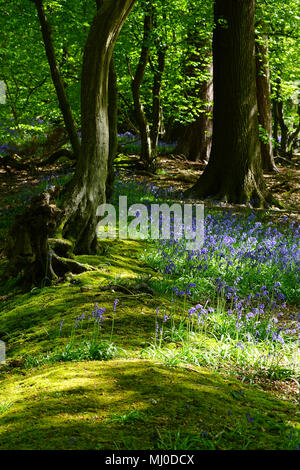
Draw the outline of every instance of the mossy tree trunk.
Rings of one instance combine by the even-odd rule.
[[[97,14],[91,26],[84,52],[82,74],[81,97],[81,112],[82,150],[76,166],[75,175],[66,190],[64,204],[66,219],[63,231],[64,236],[74,240],[74,253],[94,253],[97,245],[96,232],[97,219],[96,212],[98,206],[106,201],[106,192],[107,170],[110,144],[109,131],[108,104],[108,84],[110,64],[115,43],[123,24],[136,0],[103,0],[100,4]]]
[[[89,254],[96,249],[96,230],[97,218],[96,214],[98,205],[105,202],[106,192],[108,157],[114,154],[116,146],[116,118],[115,101],[112,97],[116,96],[113,65],[111,61],[114,45],[123,24],[136,0],[98,0],[99,10],[92,24],[85,48],[83,62],[81,100],[82,108],[82,146],[77,159],[77,164],[74,177],[65,189],[61,208],[56,207],[56,200],[62,188],[56,187],[33,198],[30,205],[21,216],[17,216],[8,236],[6,251],[9,262],[3,277],[4,280],[20,275],[22,281],[28,286],[41,286],[69,272],[79,273],[96,268],[76,262],[72,257],[72,252]],[[50,240],[49,236],[54,236],[62,225],[63,234],[68,240],[56,239]],[[107,105],[111,97],[111,108]],[[109,72],[111,80],[109,88]]]
[[[30,204],[21,215],[17,215],[8,235],[5,249],[5,253],[9,261],[2,278],[5,281],[13,277],[19,276],[19,281],[25,288],[38,287],[43,287],[47,285],[68,273],[78,274],[90,270],[97,269],[90,266],[79,263],[72,258],[72,243],[66,240],[48,238],[54,234],[63,218],[64,212],[56,206],[56,200],[61,189],[60,187],[55,187],[36,196],[32,199]]]
[[[263,206],[269,197],[262,174],[261,154],[258,129],[255,58],[254,25],[255,0],[216,0],[214,5],[215,27],[213,39],[214,93],[213,126],[212,148],[209,162],[204,172],[191,190],[186,193],[200,198],[211,197],[233,203],[241,203],[250,202],[256,206]]]

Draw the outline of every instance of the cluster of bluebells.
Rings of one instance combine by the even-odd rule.
[[[300,337],[300,315],[295,315],[291,318],[292,322],[289,327],[279,327],[279,321],[287,301],[295,301],[296,289],[299,284],[300,260],[299,227],[294,223],[283,225],[280,229],[272,224],[263,225],[252,212],[248,217],[233,216],[225,212],[216,216],[208,214],[205,219],[205,239],[203,247],[197,252],[186,251],[184,240],[165,240],[156,245],[158,253],[150,254],[149,261],[161,270],[166,280],[172,282],[177,278],[177,286],[172,288],[175,297],[191,296],[190,300],[197,300],[197,292],[203,297],[204,286],[210,299],[222,299],[224,312],[228,319],[228,323],[233,324],[240,340],[236,346],[244,349],[245,343],[263,341],[284,344],[285,333],[291,333]],[[205,308],[198,304],[189,311],[189,318],[195,320],[197,325],[207,324],[212,328],[211,316],[215,313],[213,307]],[[196,287],[191,294],[190,286]],[[186,280],[194,281],[186,284]]]
[[[271,302],[269,302],[268,294],[264,285],[259,293],[255,294],[250,293],[246,298],[240,298],[237,294],[236,287],[231,287],[219,279],[216,288],[218,295],[224,302],[222,306],[223,325],[227,325],[227,332],[231,333],[233,338],[236,337],[236,333],[247,343],[260,341],[284,343],[283,333],[297,333],[300,339],[300,322],[294,322],[294,327],[278,327],[278,319],[282,315],[281,311],[285,304],[281,302],[283,295],[274,288]],[[204,308],[200,303],[189,309],[189,320],[196,319],[196,323],[200,328],[206,323],[210,328],[214,334],[219,327],[219,322],[212,322],[212,316],[216,313],[216,309],[212,307]],[[239,342],[237,346],[244,350],[244,346]],[[179,289],[175,288],[176,292]]]
[[[105,316],[106,308],[99,307],[99,305],[95,304],[94,308],[91,313],[92,314],[87,314],[87,312],[84,312],[76,317],[74,324],[75,329],[76,329],[86,321],[90,321],[91,320],[95,322],[100,326],[105,318]],[[119,301],[119,299],[115,299],[113,306],[113,315],[115,315],[116,311],[116,307]],[[60,325],[60,331],[61,333],[64,321],[64,320],[61,320]]]
[[[17,146],[13,144],[3,144],[1,145],[0,146],[0,154],[6,155],[7,154],[12,154],[17,152]]]
[[[191,296],[192,294],[192,293],[191,289],[197,286],[196,285],[195,283],[188,283],[184,288],[184,290],[181,290],[175,286],[174,286],[172,290],[175,296],[178,297]]]
[[[131,147],[134,142],[134,146],[138,148],[141,146],[141,142],[140,138],[129,131],[126,131],[128,132],[118,134],[119,139],[127,141],[130,145]],[[177,143],[177,141],[171,142],[166,142],[159,140],[158,142],[158,146],[165,149],[176,147]]]
[[[280,289],[280,283],[276,282],[271,293],[267,290],[266,286],[262,286],[259,292],[255,294],[251,293],[247,296],[243,298],[238,297],[237,286],[228,286],[221,278],[215,279],[216,285],[216,293],[224,302],[224,307],[225,322],[235,326],[229,330],[235,335],[237,331],[246,342],[270,341],[284,343],[282,332],[291,333],[300,335],[300,322],[295,320],[293,328],[287,327],[283,328],[278,326],[278,319],[282,314],[282,310],[285,306],[285,298]],[[188,310],[188,318],[191,321],[196,319],[196,325],[200,328],[205,324],[209,325],[211,329],[218,328],[218,323],[214,324],[211,320],[212,315],[216,313],[216,309],[211,306],[205,308],[200,303]],[[173,299],[179,297],[190,297],[192,293],[191,289],[196,287],[196,283],[190,283],[182,290],[175,286],[173,288]],[[241,343],[237,343],[238,348],[245,349]],[[298,321],[300,316],[297,316]]]
[[[153,200],[159,203],[165,200],[174,198],[174,189],[172,186],[168,187],[160,187],[151,182],[149,183],[137,179],[133,171],[129,171],[125,174],[121,178],[117,169],[116,174],[117,177],[114,184],[114,194],[117,198],[121,195],[126,195],[128,199],[128,205],[135,203],[138,201],[149,207]],[[181,192],[175,195],[178,198],[182,196]]]
[[[216,285],[220,292],[225,289],[235,289],[241,296],[248,292],[256,292],[264,286],[266,300],[285,301],[284,296],[293,301],[297,295],[296,287],[300,280],[300,259],[299,226],[294,223],[280,229],[272,225],[264,225],[260,222],[256,222],[255,214],[251,214],[247,217],[235,216],[226,213],[213,216],[209,213],[205,218],[205,236],[204,243],[201,249],[195,252],[187,251],[183,240],[161,240],[157,247],[158,254],[153,255],[153,261],[166,277],[170,276],[180,278],[184,277],[198,283],[205,279]],[[271,299],[277,286],[276,299]],[[278,281],[282,283],[278,290]]]
[[[46,132],[45,121],[39,118],[40,119],[34,119],[28,120],[17,126],[12,118],[3,123],[0,123],[0,127],[1,135],[6,137],[4,138],[11,141],[10,142],[1,146],[0,147],[0,155],[1,153],[1,148],[3,153],[17,153],[18,147],[13,141],[18,141],[21,137],[24,141],[24,137],[29,138],[37,135],[43,135],[46,137],[47,133]],[[20,131],[19,125],[22,129],[22,135]]]
[[[285,306],[285,298],[280,289],[280,283],[276,282],[272,291],[268,291],[265,285],[255,294],[251,293],[247,296],[243,298],[239,297],[237,291],[237,286],[228,286],[220,277],[216,281],[216,291],[219,301],[221,300],[221,309],[209,305],[204,306],[199,303],[189,309],[187,317],[195,330],[201,330],[205,327],[206,332],[222,337],[224,332],[234,340],[238,337],[240,339],[236,343],[236,347],[244,350],[248,343],[254,344],[260,342],[273,343],[284,345],[285,342],[284,337],[288,334],[294,334],[300,341],[300,315],[294,316],[293,327],[287,327],[279,326],[279,320],[282,314],[282,310]],[[186,298],[190,301],[193,294],[192,289],[196,287],[196,283],[189,283],[182,289],[174,286],[172,290],[173,293],[172,300]],[[165,314],[163,315],[162,326],[159,330],[158,314],[160,309],[156,310],[156,338],[159,331],[161,336],[163,325],[170,318]],[[223,320],[220,322],[220,314]]]
[[[105,317],[104,315],[106,311],[106,309],[98,306],[98,304],[95,304],[95,306],[91,314],[86,314],[88,313],[84,312],[76,317],[74,324],[75,329],[76,329],[86,321],[88,321],[92,320],[96,322],[97,322],[100,326]],[[62,319],[60,327],[60,331],[61,331],[63,323]]]

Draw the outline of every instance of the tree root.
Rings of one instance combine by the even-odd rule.
[[[141,295],[149,295],[154,296],[154,292],[152,288],[145,283],[138,283],[140,284],[127,286],[120,284],[110,284],[105,286],[101,286],[101,291],[114,291],[132,295],[132,296]]]
[[[73,258],[73,248],[72,244],[69,240],[63,239],[52,238],[48,238],[49,248],[50,246],[50,251],[54,252],[60,257],[69,258]]]
[[[59,277],[63,277],[66,273],[79,274],[89,271],[97,271],[98,269],[92,266],[85,264],[80,263],[72,259],[66,258],[61,257],[52,252],[50,256],[51,256],[51,264],[54,271]]]
[[[76,158],[74,154],[68,150],[66,149],[60,149],[52,154],[52,155],[45,160],[40,163],[40,166],[43,167],[50,165],[53,165],[56,161],[62,157],[66,157],[73,161],[76,161]]]
[[[234,184],[231,180],[229,181],[219,175],[216,176],[210,173],[206,169],[197,182],[190,188],[184,192],[184,198],[193,198],[203,200],[207,199],[230,204],[246,204],[256,208],[268,208],[272,205],[279,208],[283,208],[283,206],[267,189],[263,181],[259,177],[257,181],[252,173],[246,180],[246,178],[238,185]]]
[[[25,209],[24,213],[16,216],[14,223],[8,235],[8,240],[4,252],[9,260],[7,268],[3,276],[4,281],[14,277],[19,276],[20,280],[20,284],[27,288],[45,286],[69,273],[79,274],[84,272],[97,270],[97,268],[77,262],[73,258],[72,247],[72,243],[67,240],[47,237],[56,231],[64,216],[64,212],[56,206],[55,200],[59,193],[61,188],[57,187],[44,192],[33,198],[29,207]]]

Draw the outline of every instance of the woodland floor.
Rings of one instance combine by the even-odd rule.
[[[80,261],[97,267],[98,271],[85,273],[49,287],[38,288],[26,293],[19,292],[13,283],[0,286],[0,338],[7,343],[7,363],[0,370],[0,449],[194,449],[297,449],[300,444],[300,426],[299,389],[297,380],[254,375],[240,368],[202,367],[187,363],[171,364],[145,353],[155,334],[156,308],[168,313],[174,308],[170,294],[152,288],[162,281],[162,275],[143,260],[143,255],[149,248],[145,242],[119,240],[105,243],[105,251],[100,255],[75,257]],[[105,319],[101,326],[101,338],[109,342],[114,317],[113,341],[118,350],[117,356],[107,361],[91,360],[51,361],[46,358],[59,348],[63,348],[73,335],[79,340],[86,337],[85,326],[74,331],[74,321],[85,312],[86,317],[93,311],[96,303],[105,309]],[[24,201],[41,185],[41,177],[47,185],[49,175],[62,169],[62,165],[37,171],[35,175],[24,172],[0,172],[0,249],[4,246],[8,226]],[[187,189],[197,178],[203,169],[203,165],[184,161],[180,157],[162,156],[159,174],[153,177],[140,171],[135,173],[137,181],[148,181],[157,186],[182,190]],[[264,175],[272,192],[284,205],[285,211],[268,210],[268,216],[279,221],[288,214],[291,219],[299,220],[299,171],[294,168],[279,167],[279,173]],[[295,315],[298,311],[295,306],[288,304],[285,311],[287,323],[291,312]],[[178,300],[176,316],[183,309],[194,304]],[[3,254],[0,259],[0,270],[4,269],[6,261]],[[109,284],[125,286],[125,289],[108,288]],[[168,346],[181,349],[183,345],[175,342]],[[207,346],[215,347],[212,339],[207,339]],[[114,316],[113,303],[119,299]],[[228,210],[243,210],[226,206]],[[149,281],[152,287],[144,288]]]

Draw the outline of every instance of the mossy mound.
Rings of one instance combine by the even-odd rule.
[[[2,376],[0,396],[0,449],[150,449],[180,447],[180,436],[185,445],[194,449],[273,449],[288,448],[290,437],[300,428],[299,417],[291,403],[272,398],[264,392],[242,385],[237,381],[203,369],[194,370],[181,368],[171,368],[151,361],[135,360],[71,363],[57,364],[19,374]]]
[[[96,267],[97,271],[86,272],[51,287],[37,288],[25,294],[16,292],[14,296],[3,296],[1,309],[0,336],[7,344],[7,365],[0,369],[0,449],[168,449],[295,449],[299,443],[299,412],[295,402],[282,400],[253,386],[245,385],[225,375],[204,368],[172,367],[139,359],[142,349],[153,340],[156,322],[156,308],[161,307],[160,315],[174,307],[169,296],[158,291],[151,295],[151,290],[136,290],[132,287],[147,278],[161,282],[161,276],[138,260],[145,247],[144,242],[113,241],[105,243],[105,252],[96,256],[75,257],[79,261]],[[122,360],[48,363],[28,370],[24,361],[27,355],[36,356],[65,347],[76,318],[84,313],[88,316],[97,304],[105,310],[105,318],[101,326],[101,339],[110,339],[113,314],[114,316],[113,344],[127,351],[127,359]],[[79,340],[86,332],[83,327],[75,330]],[[176,304],[175,316],[179,318],[181,305]],[[115,299],[119,299],[114,315],[113,308]],[[7,286],[2,286],[2,296]],[[109,285],[113,285],[113,289],[105,289]],[[122,288],[119,292],[118,283]]]
[[[102,326],[102,337],[107,337],[110,332],[113,304],[116,297],[120,300],[115,321],[116,334],[113,341],[118,345],[136,351],[149,340],[153,332],[153,315],[155,308],[169,300],[162,298],[153,298],[148,292],[136,294],[130,291],[130,285],[140,282],[140,278],[147,276],[147,269],[138,260],[139,253],[143,250],[143,243],[123,241],[113,243],[105,242],[109,252],[102,256],[79,256],[75,258],[80,262],[87,263],[99,269],[74,276],[64,282],[48,287],[41,288],[37,287],[26,293],[17,293],[2,300],[1,305],[0,339],[6,341],[8,360],[22,357],[29,354],[34,355],[51,350],[67,340],[74,325],[75,318],[84,312],[88,315],[93,309],[96,303],[106,309],[106,319]],[[129,293],[119,292],[115,289],[106,290],[108,284],[117,284],[129,286]],[[64,320],[63,331],[60,333],[60,323]],[[148,268],[149,273],[154,272]],[[6,290],[4,285],[1,290]]]

